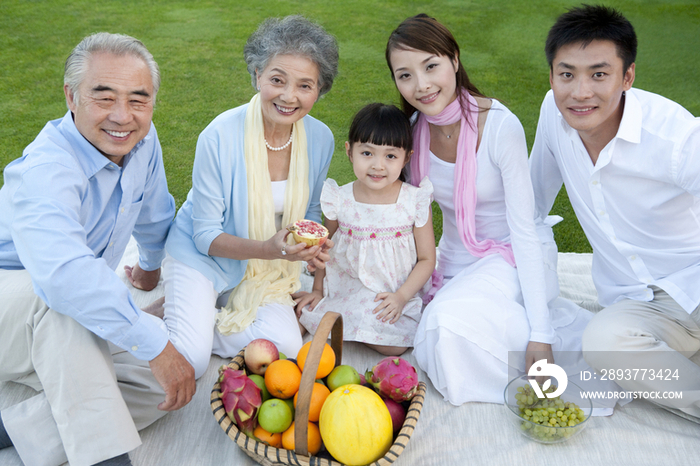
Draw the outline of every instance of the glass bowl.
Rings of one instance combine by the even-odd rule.
[[[552,399],[538,399],[534,392],[532,403],[526,404],[521,408],[516,397],[526,387],[532,390],[526,375],[511,380],[504,391],[504,403],[510,423],[523,435],[539,443],[551,444],[564,442],[579,434],[587,425],[592,411],[592,403],[590,399],[581,397],[582,390],[575,384],[569,380],[566,390],[559,397]],[[553,418],[563,426],[557,426],[548,422]],[[565,415],[568,419],[566,424],[560,419]],[[580,411],[572,407],[569,403],[575,403]],[[532,422],[538,420],[544,420],[545,424]],[[571,425],[572,421],[578,423]],[[557,399],[561,400],[560,404]]]

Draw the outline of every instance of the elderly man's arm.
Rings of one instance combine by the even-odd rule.
[[[193,369],[168,340],[168,335],[156,318],[142,312],[135,304],[126,286],[104,261],[96,257],[85,242],[86,234],[75,213],[81,198],[78,188],[46,193],[20,186],[15,195],[15,216],[12,223],[12,235],[20,259],[31,275],[39,296],[54,310],[69,316],[100,337],[126,350],[139,359],[148,360],[156,378],[166,392],[166,400],[160,405],[163,410],[179,409],[191,399],[195,386]],[[33,175],[25,172],[25,182],[29,182]],[[68,174],[58,173],[61,178]]]
[[[146,182],[141,203],[141,209],[133,231],[133,235],[137,242],[139,251],[139,262],[132,267],[125,267],[126,276],[134,287],[147,291],[154,289],[158,283],[160,276],[160,265],[164,256],[165,241],[175,213],[175,202],[168,189],[166,177],[163,164],[161,148],[155,127],[151,125],[149,146],[151,151]]]

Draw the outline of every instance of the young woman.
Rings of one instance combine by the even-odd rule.
[[[536,361],[545,358],[553,362],[552,345],[563,350],[548,311],[543,253],[535,226],[533,192],[528,171],[528,156],[523,128],[517,117],[498,101],[486,97],[471,83],[461,62],[459,47],[450,31],[434,19],[423,14],[407,19],[390,35],[386,50],[386,59],[399,92],[404,112],[413,118],[415,152],[410,164],[410,180],[414,185],[427,175],[434,186],[434,197],[443,212],[443,234],[438,247],[438,267],[433,279],[434,297],[424,310],[414,342],[414,354],[420,366],[447,400],[456,405],[471,401],[502,402],[510,365],[522,374]],[[566,324],[578,318],[580,309],[572,305]]]

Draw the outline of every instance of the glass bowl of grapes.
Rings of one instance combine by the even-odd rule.
[[[521,376],[510,381],[504,392],[504,405],[511,423],[525,436],[540,443],[549,444],[564,442],[579,434],[588,423],[592,410],[592,403],[590,399],[581,397],[582,390],[574,383],[569,381],[564,392],[556,396],[557,387],[552,381],[546,382],[538,389],[544,397],[540,398],[530,383],[528,376]]]

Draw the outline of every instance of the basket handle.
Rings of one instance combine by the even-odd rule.
[[[305,362],[300,385],[295,412],[295,452],[299,455],[308,456],[308,441],[307,432],[309,411],[312,392],[316,377],[315,377],[320,361],[324,347],[330,333],[331,336],[331,347],[336,355],[335,366],[339,366],[342,359],[343,327],[342,315],[335,312],[326,312],[322,318],[312,340]]]

